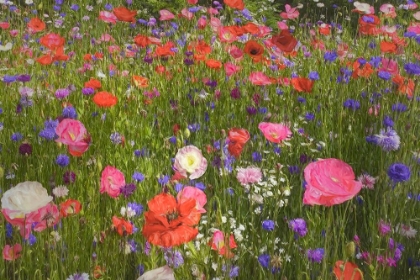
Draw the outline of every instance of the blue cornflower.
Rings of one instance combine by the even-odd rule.
[[[378,73],[378,77],[384,80],[388,80],[391,79],[392,76],[390,72],[386,71],[379,71]]]
[[[255,162],[260,162],[262,161],[262,157],[261,153],[257,152],[253,152],[252,155],[252,160]]]
[[[105,4],[104,8],[107,10],[112,10],[113,8],[112,4],[108,3],[106,4]]]
[[[299,166],[295,165],[291,165],[293,166],[288,166],[288,169],[291,174],[298,174],[300,171]]]
[[[395,183],[404,182],[409,180],[411,175],[411,172],[409,167],[402,163],[393,163],[388,169],[387,173],[391,180]]]
[[[123,141],[123,137],[117,132],[115,132],[111,134],[110,137],[111,142],[116,145],[119,144],[121,144]]]
[[[305,114],[305,118],[307,121],[311,121],[315,119],[315,115],[313,113],[309,112]]]
[[[94,88],[87,87],[82,89],[82,94],[85,95],[90,95],[94,94],[95,90]]]
[[[6,224],[6,238],[11,238],[13,234],[13,226],[11,224],[7,223]]]
[[[354,110],[354,111],[360,108],[360,102],[356,100],[351,99],[347,99],[343,104],[344,107],[347,108]]]
[[[206,187],[204,183],[202,182],[198,182],[194,184],[195,187],[203,191],[207,188]]]
[[[258,260],[260,264],[263,268],[268,268],[270,264],[270,255],[266,254],[263,254],[258,257]]]
[[[175,184],[174,188],[177,193],[181,191],[183,189],[184,185],[183,184],[178,182],[178,183]]]
[[[273,231],[275,227],[275,222],[272,220],[266,220],[262,222],[262,226],[264,230],[269,231]]]
[[[68,106],[64,108],[63,107],[62,115],[64,118],[77,119],[77,114],[76,109],[72,106]]]
[[[308,76],[309,79],[312,80],[319,80],[320,78],[319,74],[317,74],[319,73],[315,71],[311,71]]]
[[[177,268],[183,264],[184,262],[184,260],[182,255],[179,251],[175,251],[169,250],[165,253],[164,257],[168,265],[172,267]]]
[[[404,68],[407,73],[411,75],[420,75],[420,65],[418,64],[412,63],[408,63],[404,65]]]
[[[79,5],[75,4],[72,4],[71,7],[71,9],[75,11],[79,10]]]
[[[392,127],[387,127],[386,131],[382,129],[379,134],[374,135],[373,141],[385,151],[394,151],[399,149],[400,143],[400,138],[396,131],[391,128]]]
[[[390,116],[387,115],[385,116],[384,117],[383,123],[385,127],[392,127],[394,126],[394,122]]]
[[[21,133],[17,132],[13,134],[12,133],[11,139],[12,141],[17,142],[23,139],[23,135]]]
[[[406,105],[402,103],[396,103],[392,105],[392,111],[400,112],[404,112],[408,110]]]
[[[131,203],[131,202],[127,204],[127,208],[129,208],[134,211],[136,216],[137,216],[141,215],[144,209],[144,208],[141,204],[133,203]]]
[[[65,167],[68,166],[70,161],[69,157],[65,154],[61,154],[57,156],[55,163],[61,167]]]
[[[3,78],[3,82],[6,83],[11,83],[16,81],[18,76],[14,75],[4,75]]]
[[[300,236],[304,237],[307,233],[307,227],[306,222],[304,219],[299,218],[289,221],[289,227],[296,233]]]
[[[300,103],[306,103],[306,99],[302,97],[298,97],[297,101]]]
[[[170,177],[167,175],[161,175],[158,179],[158,183],[161,185],[166,185],[169,181]]]
[[[188,130],[189,128],[190,132],[198,132],[196,131],[200,130],[200,125],[199,123],[195,123],[193,124],[189,124],[188,126]]]
[[[30,246],[34,245],[36,243],[37,239],[33,234],[30,234],[28,239],[26,240]]]
[[[336,60],[338,56],[336,52],[334,51],[329,51],[325,52],[324,56],[324,60],[328,62],[332,62]]]
[[[374,68],[378,68],[382,60],[382,58],[378,56],[376,57],[371,57],[370,61],[369,62]]]
[[[132,179],[139,183],[140,183],[144,181],[145,177],[142,173],[135,171],[133,175],[132,174]]]

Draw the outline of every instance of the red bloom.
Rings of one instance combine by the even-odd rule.
[[[348,262],[344,262],[340,260],[335,263],[335,268],[334,266],[333,272],[336,277],[337,280],[359,280],[363,279],[363,275],[361,271],[359,270],[357,265],[355,263],[347,261]]]
[[[217,69],[217,70],[222,68],[222,64],[219,60],[211,59],[207,59],[205,62],[207,67],[208,67],[212,69]]]
[[[242,10],[244,9],[245,5],[243,2],[243,0],[224,0],[224,4],[230,7],[231,8],[235,9]]]
[[[27,26],[30,32],[35,33],[43,31],[46,27],[45,21],[44,23],[41,19],[40,19],[36,17],[34,18],[32,18],[27,24]]]
[[[290,52],[294,49],[298,42],[297,39],[292,36],[289,31],[285,29],[286,30],[282,30],[280,34],[276,35],[274,35],[271,39],[272,44],[273,44],[278,48],[284,52]]]
[[[263,53],[264,53],[264,47],[257,42],[253,40],[249,40],[245,45],[244,50],[244,52],[250,56],[253,60],[254,62],[258,62],[261,61]]]
[[[243,148],[246,143],[250,138],[250,134],[249,133],[246,129],[238,128],[233,128],[229,130],[228,135],[228,139],[229,141],[228,146],[228,150],[230,154],[237,158],[239,157],[243,149]]]
[[[198,233],[198,229],[195,227],[199,222],[201,215],[196,208],[196,199],[189,199],[180,203],[171,195],[166,193],[162,193],[151,199],[148,203],[149,211],[145,213],[145,223],[142,232],[146,239],[152,244],[165,247],[170,247],[177,246],[190,241],[196,237]]]
[[[119,218],[115,216],[113,216],[112,219],[113,226],[116,230],[119,235],[122,236],[129,235],[133,233],[133,226],[130,222],[123,219],[124,218]]]
[[[134,37],[134,41],[137,46],[145,48],[146,47],[151,44],[151,39],[150,41],[149,37],[142,35],[136,35],[138,36]]]
[[[292,78],[291,81],[293,88],[299,92],[305,92],[310,93],[312,90],[314,83],[315,82],[311,80],[306,78],[300,77],[296,77],[298,78]]]
[[[69,199],[64,202],[60,204],[60,213],[62,217],[66,217],[70,215],[77,214],[80,212],[82,207],[80,202],[77,200],[71,199]]]
[[[119,21],[130,22],[135,23],[136,20],[135,17],[137,14],[137,12],[133,10],[130,10],[124,7],[116,7],[118,8],[114,8],[113,11],[114,15],[116,16]]]
[[[381,41],[380,44],[380,49],[382,53],[396,53],[397,49],[397,44],[392,42],[385,41]]]
[[[103,91],[95,94],[93,98],[93,101],[97,106],[102,107],[111,107],[117,104],[118,100],[118,98],[112,94],[108,92]]]
[[[101,82],[98,80],[93,78],[89,78],[91,79],[87,82],[85,82],[84,87],[88,87],[90,88],[97,89],[101,88]]]
[[[41,45],[42,45],[49,49],[54,50],[58,49],[60,47],[64,46],[65,42],[65,39],[59,35],[58,34],[50,33],[40,38],[40,41]]]
[[[364,15],[359,18],[359,32],[363,35],[378,35],[381,31],[377,26],[381,23],[378,17],[374,15]]]

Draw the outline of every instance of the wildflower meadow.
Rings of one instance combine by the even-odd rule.
[[[209,1],[187,0],[177,9],[172,7],[153,12],[144,9],[141,1],[71,1],[0,1],[0,195],[1,199],[0,232],[0,279],[63,280],[114,279],[322,279],[357,280],[420,279],[420,134],[420,10],[418,0],[367,3],[348,1],[332,5],[310,0],[292,4],[279,3],[279,10],[266,8],[274,1],[239,0]]]

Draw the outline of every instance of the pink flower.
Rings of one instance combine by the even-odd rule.
[[[217,251],[219,254],[224,256],[228,258],[232,258],[234,255],[231,251],[230,249],[233,249],[237,247],[237,245],[232,234],[230,235],[228,241],[227,238],[222,231],[218,230],[216,230],[213,234],[212,240],[211,240],[210,244],[212,249]]]
[[[362,184],[361,182],[355,180],[355,175],[350,165],[338,159],[333,158],[329,158],[310,163],[304,170],[304,178],[306,183],[306,187],[303,199],[303,204],[331,206],[342,203],[353,198],[361,190]]]
[[[289,28],[285,21],[280,21],[276,23],[278,24],[277,25],[280,30],[285,30]]]
[[[262,173],[260,168],[256,167],[248,167],[246,168],[238,168],[237,171],[237,175],[236,177],[241,184],[241,185],[245,186],[251,184],[257,183],[261,181],[262,179]]]
[[[0,22],[0,28],[4,30],[9,28],[10,27],[10,23],[6,22]]]
[[[234,59],[238,60],[242,59],[243,55],[243,51],[239,48],[233,45],[228,48],[229,55],[230,54]]]
[[[257,85],[263,86],[265,85],[269,85],[271,84],[271,80],[262,72],[252,72],[249,77],[249,81],[250,80],[252,84]]]
[[[207,202],[206,194],[201,190],[195,187],[187,186],[186,186],[178,193],[177,198],[178,203],[182,204],[184,202],[192,198],[197,201],[196,202],[196,208],[199,213],[206,213],[206,211],[203,207]]]
[[[281,12],[280,15],[283,19],[294,19],[299,17],[299,10],[298,12],[297,8],[292,8],[290,5],[286,4],[285,7],[285,12]]]
[[[136,280],[175,280],[175,278],[173,270],[167,265],[164,266],[156,269],[154,269],[146,272],[141,276]]]
[[[273,143],[280,143],[286,140],[292,136],[292,132],[288,126],[282,123],[274,123],[262,122],[257,126],[264,135],[267,140]]]
[[[380,10],[386,17],[395,18],[397,15],[395,11],[395,7],[391,4],[383,4],[382,6],[381,4]]]
[[[3,249],[3,259],[9,261],[13,261],[19,258],[22,250],[22,246],[19,244],[15,244],[13,247],[9,245],[5,245],[5,246]]]
[[[160,16],[159,20],[162,21],[170,20],[174,19],[175,16],[169,11],[165,9],[159,11]]]
[[[196,179],[202,176],[205,172],[207,168],[207,160],[203,156],[201,151],[197,147],[190,145],[179,149],[175,157],[174,169],[179,172],[182,176],[187,177],[190,179]],[[188,177],[187,173],[191,174]]]
[[[407,29],[408,32],[413,32],[418,35],[420,34],[420,22],[418,23],[411,23],[411,24]]]
[[[222,26],[222,24],[219,18],[213,17],[211,17],[210,21],[210,25],[212,29],[213,32],[217,33],[218,31]]]
[[[200,18],[197,23],[199,29],[203,29],[205,28],[207,24],[207,20],[205,16],[204,16],[200,17]]]
[[[106,33],[105,33],[101,35],[100,40],[102,42],[115,42],[115,40],[110,34]]]
[[[378,72],[381,71],[386,71],[392,74],[393,75],[397,75],[399,72],[398,65],[397,61],[393,60],[389,58],[382,58],[381,62],[381,66],[378,70]]]
[[[237,40],[237,35],[233,33],[232,32],[230,29],[226,28],[221,26],[218,30],[219,39],[221,42],[228,43],[232,43]]]
[[[358,181],[362,183],[362,187],[365,188],[370,189],[374,189],[374,185],[376,181],[376,178],[373,177],[368,174],[361,174],[357,179]]]
[[[413,16],[415,19],[420,21],[420,11],[419,11],[415,13],[414,12]]]
[[[59,137],[56,141],[64,144],[68,146],[69,153],[74,156],[81,156],[85,152],[86,152],[89,146],[90,142],[90,136],[83,124],[80,121],[71,119],[63,119],[58,125],[55,130],[55,132]]]
[[[194,14],[190,12],[189,12],[187,8],[183,8],[181,11],[181,15],[185,18],[188,18],[186,19],[191,20],[193,18]]]
[[[239,67],[234,64],[230,62],[228,62],[224,64],[224,68],[227,76],[229,77],[236,73],[236,72],[240,70],[240,67]]]
[[[100,193],[104,193],[104,192],[108,193],[108,195],[114,198],[118,197],[120,194],[120,189],[126,184],[124,175],[121,171],[116,168],[112,166],[107,166],[102,172],[101,176],[100,189]]]
[[[57,205],[53,204],[54,203],[50,203],[43,207],[41,208],[27,216],[27,222],[31,222],[28,224],[36,224],[33,228],[35,231],[40,232],[48,228],[52,227],[58,223],[60,219],[60,213],[58,208]]]
[[[187,0],[187,3],[191,5],[196,5],[198,2],[198,0]]]
[[[386,223],[382,220],[381,220],[378,226],[378,228],[380,235],[385,235],[390,232],[391,232],[391,225],[387,223]]]
[[[99,19],[107,23],[109,23],[116,24],[117,20],[117,18],[113,13],[106,11],[101,11],[99,14]]]

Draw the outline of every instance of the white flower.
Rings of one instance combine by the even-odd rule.
[[[175,157],[174,167],[179,173],[185,177],[189,177],[189,179],[196,179],[202,176],[205,172],[207,168],[207,160],[203,156],[200,150],[196,146],[190,145],[180,149],[177,153]],[[188,176],[187,173],[191,174]]]
[[[169,266],[165,265],[165,266],[152,270],[148,271],[138,278],[137,280],[175,280],[174,272],[173,271]]]
[[[5,192],[1,200],[1,208],[6,210],[7,214],[11,219],[20,218],[24,218],[26,214],[28,214],[41,208],[45,206],[53,200],[53,196],[48,196],[47,190],[38,182],[32,181],[26,181],[18,184],[14,187]]]
[[[67,196],[69,191],[67,187],[65,186],[59,186],[55,187],[52,191],[53,195],[56,197],[63,197]]]

